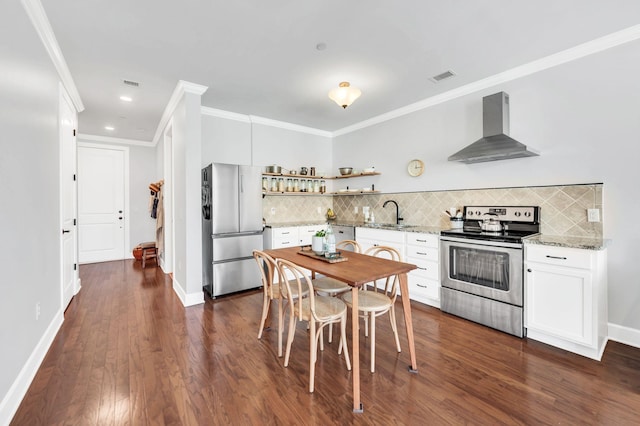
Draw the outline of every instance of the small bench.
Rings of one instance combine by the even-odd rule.
[[[148,243],[143,243],[138,246],[142,249],[142,254],[141,258],[142,262],[142,267],[145,268],[147,259],[156,259],[156,266],[157,264],[157,248],[155,242],[146,242]]]

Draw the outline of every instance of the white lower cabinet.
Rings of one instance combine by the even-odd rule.
[[[398,250],[403,261],[405,257],[405,232],[400,231],[376,229],[361,227],[357,227],[355,234],[356,240],[360,245],[363,252],[375,246],[389,246]]]
[[[317,231],[326,229],[326,223],[321,225],[303,226],[298,227],[298,235],[299,245],[312,245],[312,238],[316,233]]]
[[[606,250],[589,250],[552,246],[525,244],[525,326],[527,330],[527,337],[591,358],[600,360],[607,340],[607,293],[606,268]]]
[[[439,243],[439,235],[407,232],[406,243],[406,262],[415,264],[418,268],[411,271],[408,275],[409,293],[411,299],[439,308],[440,308]]]
[[[299,238],[298,227],[295,226],[291,227],[285,227],[273,228],[269,227],[264,230],[263,239],[265,249],[274,249],[290,247],[299,245]]]

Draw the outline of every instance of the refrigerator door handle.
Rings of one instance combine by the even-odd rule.
[[[242,174],[240,174],[239,179],[240,193],[243,193],[244,191],[244,175]]]

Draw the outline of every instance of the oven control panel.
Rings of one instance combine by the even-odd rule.
[[[539,217],[539,207],[533,206],[508,206],[504,207],[488,206],[464,206],[464,218],[467,220],[480,220],[493,218],[502,221],[512,221],[521,222],[538,223]]]

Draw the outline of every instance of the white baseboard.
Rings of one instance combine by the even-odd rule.
[[[173,287],[174,291],[177,295],[185,308],[186,307],[204,303],[204,292],[200,291],[196,293],[186,293],[174,277],[173,283]]]
[[[608,336],[610,340],[629,345],[635,347],[640,348],[640,330],[627,327],[615,324],[609,323],[608,326]]]
[[[0,425],[9,425],[37,372],[57,334],[64,320],[63,312],[60,310],[55,315],[53,319],[21,370],[5,396],[0,403]]]

